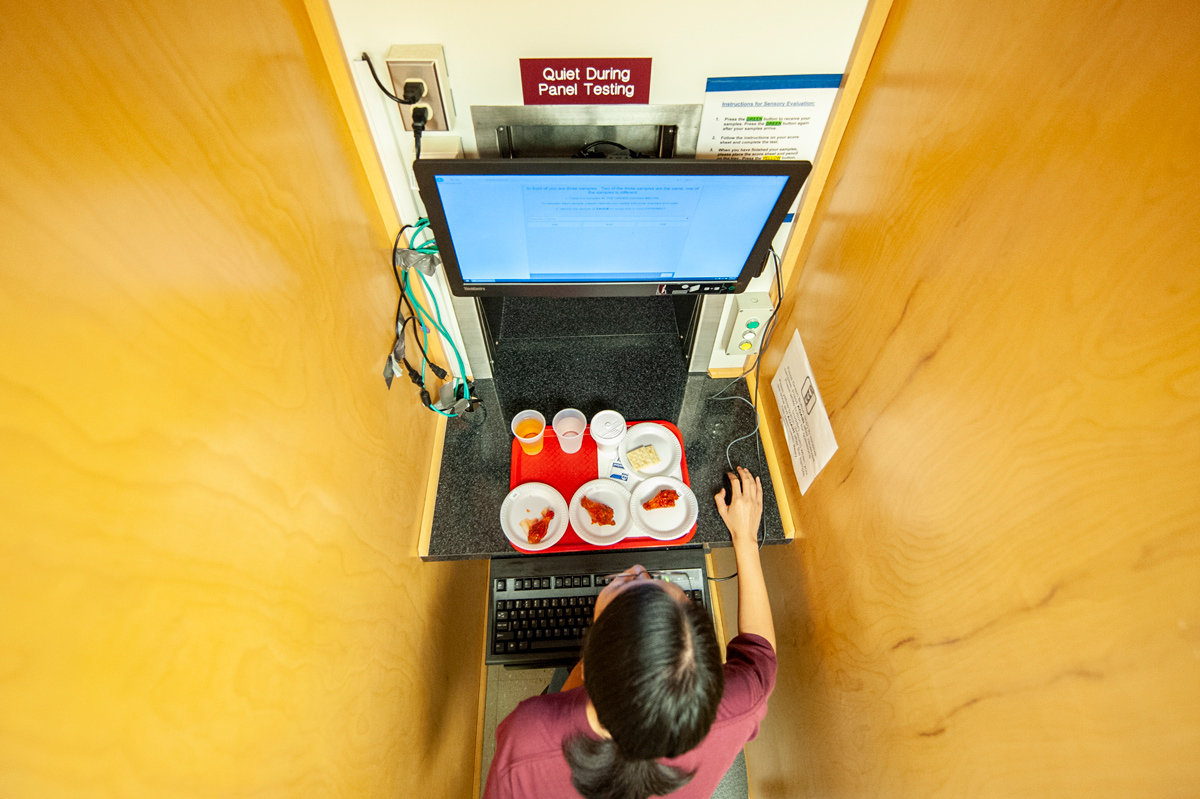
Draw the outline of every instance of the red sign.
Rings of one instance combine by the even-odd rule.
[[[560,104],[648,104],[652,58],[591,58],[587,59],[565,58],[547,59],[520,59],[524,104],[529,105]]]

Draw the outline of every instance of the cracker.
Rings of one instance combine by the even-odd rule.
[[[660,463],[661,459],[653,445],[646,445],[628,452],[627,457],[630,466],[635,470],[640,470]]]

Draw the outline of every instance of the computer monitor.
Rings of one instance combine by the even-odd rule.
[[[420,160],[414,164],[418,184],[452,291],[459,296],[637,296],[741,292],[766,261],[770,243],[811,169],[810,162],[640,159],[509,159],[501,160]]]

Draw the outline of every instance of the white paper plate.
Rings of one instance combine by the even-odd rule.
[[[673,540],[686,535],[698,519],[698,503],[693,491],[681,481],[669,476],[661,475],[647,478],[634,487],[631,493],[630,507],[634,528],[638,533],[659,540]],[[641,506],[653,497],[662,489],[673,489],[680,495],[673,508],[661,508],[648,511]]]
[[[568,504],[559,492],[549,485],[538,482],[530,482],[518,486],[507,495],[500,508],[500,520],[503,531],[513,545],[525,551],[542,551],[557,543],[564,536],[568,523]],[[550,521],[548,535],[536,544],[530,544],[525,529],[520,525],[523,519],[537,519],[547,506],[554,512],[554,518]]]
[[[570,503],[569,516],[572,527],[582,540],[596,546],[609,546],[623,540],[631,529],[630,493],[624,486],[609,479],[597,479],[586,483],[577,490]],[[615,525],[598,526],[591,523],[589,513],[582,507],[582,500],[585,496],[591,500],[610,506],[613,510],[613,518]]]
[[[671,470],[680,463],[681,455],[678,439],[666,428],[656,423],[641,423],[630,428],[618,448],[620,459],[631,471],[642,477],[663,474]],[[629,465],[628,452],[647,445],[653,445],[660,458],[660,463],[636,471]]]

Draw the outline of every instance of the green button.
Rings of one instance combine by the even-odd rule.
[[[752,319],[746,323],[746,327],[752,330],[757,328],[760,326],[760,322],[756,319]]]

